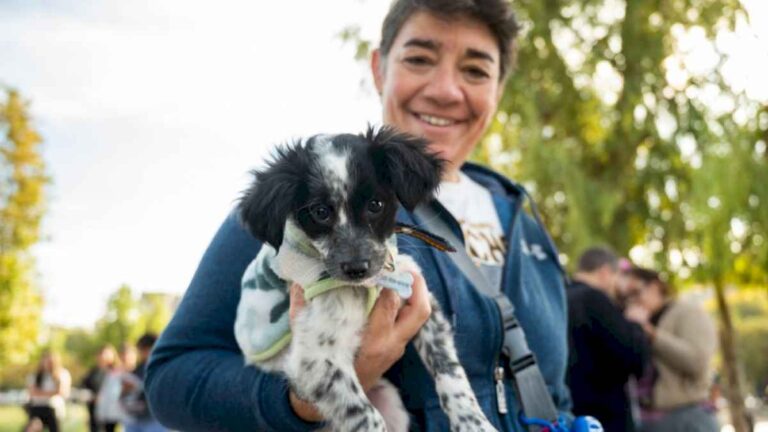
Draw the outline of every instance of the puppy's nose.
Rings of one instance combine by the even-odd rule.
[[[342,263],[341,266],[342,271],[351,279],[360,279],[365,277],[369,269],[370,265],[369,261],[365,260],[360,260],[356,261],[353,261]]]

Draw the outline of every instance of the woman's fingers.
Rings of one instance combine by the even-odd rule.
[[[401,338],[406,342],[413,338],[429,317],[431,313],[431,307],[428,290],[423,276],[417,272],[413,272],[414,280],[412,294],[406,301],[397,318],[396,325],[396,330]]]

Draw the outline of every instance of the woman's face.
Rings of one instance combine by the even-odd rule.
[[[479,21],[466,17],[445,19],[423,11],[413,13],[400,30],[386,59],[377,50],[371,59],[375,83],[383,103],[383,122],[430,141],[430,148],[449,162],[446,179],[454,181],[460,168],[480,139],[495,113],[502,88],[499,78],[500,70],[500,55],[497,43],[489,28]]]
[[[633,277],[629,277],[627,282],[628,286],[628,291],[630,295],[630,301],[643,307],[651,313],[653,313],[661,309],[665,302],[665,299],[660,287],[657,283],[650,282],[645,282],[639,279]]]
[[[113,365],[116,359],[116,354],[114,349],[109,348],[103,348],[98,354],[97,361],[99,366],[103,368],[109,366]]]
[[[44,354],[41,360],[41,364],[44,370],[51,371],[53,370],[54,366],[54,360],[52,355],[50,354]]]

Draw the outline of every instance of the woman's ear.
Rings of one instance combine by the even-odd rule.
[[[383,90],[384,76],[383,64],[384,60],[382,57],[379,49],[376,49],[372,52],[370,64],[372,74],[374,81],[375,86],[379,95],[381,95]]]

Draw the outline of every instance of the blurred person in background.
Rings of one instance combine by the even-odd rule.
[[[126,362],[129,367],[136,365],[136,353],[132,346],[123,343],[119,351],[116,361],[106,368],[96,399],[95,413],[99,430],[105,432],[114,432],[119,424],[125,420],[127,416],[120,404],[120,398],[122,390],[122,379],[126,369]]]
[[[123,378],[121,399],[121,404],[124,410],[128,414],[128,418],[125,422],[125,432],[163,432],[168,431],[151,415],[144,391],[143,383],[146,365],[153,347],[157,339],[157,335],[150,333],[146,333],[139,338],[136,345],[138,352],[138,364],[131,373],[124,374]]]
[[[89,416],[89,432],[99,432],[100,429],[96,417],[96,402],[97,396],[108,370],[113,367],[117,359],[117,353],[115,349],[112,345],[107,344],[101,347],[97,353],[96,359],[96,363],[87,373],[81,383],[81,387],[88,390],[90,395],[87,403],[87,407]]]
[[[29,401],[26,407],[29,419],[25,430],[31,430],[33,425],[41,425],[51,432],[60,432],[60,419],[64,417],[66,408],[66,399],[69,395],[71,387],[71,375],[61,364],[60,356],[56,353],[49,351],[44,351],[35,374],[30,376],[28,385]]]
[[[634,267],[632,263],[629,259],[623,257],[618,259],[618,267],[619,271],[617,275],[616,285],[614,297],[615,303],[623,310],[626,308],[630,294],[629,292],[628,271]]]
[[[615,301],[619,274],[619,259],[610,249],[595,246],[585,251],[578,260],[578,269],[567,291],[569,319],[569,359],[568,380],[574,405],[573,409],[574,415],[591,415],[600,420],[606,432],[636,431],[629,398],[626,388],[630,376],[641,376],[650,356],[649,342],[641,326],[626,319]]]
[[[658,272],[642,268],[634,268],[628,271],[630,296],[630,304],[640,306],[646,310],[646,314],[627,313],[627,317],[641,325],[651,342],[652,350],[652,362],[638,383],[638,391],[641,404],[642,430],[650,432],[715,432],[720,429],[709,403],[710,363],[717,347],[717,335],[713,319],[701,308],[692,304],[673,299],[670,287],[662,280]]]
[[[124,371],[133,371],[136,367],[138,360],[138,352],[137,347],[132,344],[128,342],[124,342],[121,346],[119,351],[118,356],[120,363],[121,369]]]

